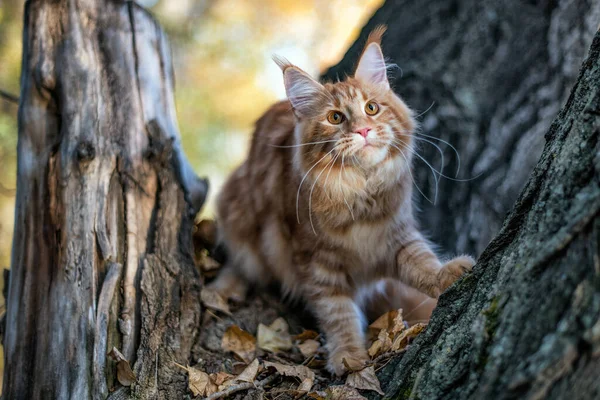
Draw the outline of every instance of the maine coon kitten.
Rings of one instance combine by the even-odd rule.
[[[339,375],[349,369],[358,369],[368,360],[361,321],[369,288],[382,287],[377,282],[385,278],[386,309],[373,310],[374,316],[399,307],[410,310],[429,298],[435,298],[475,263],[470,257],[463,256],[442,264],[419,231],[413,217],[411,163],[415,122],[408,107],[390,88],[380,41],[385,28],[378,28],[370,35],[353,77],[342,82],[320,84],[299,68],[283,60],[276,60],[283,72],[288,101],[278,102],[258,120],[247,160],[234,172],[225,185],[218,202],[218,217],[222,238],[230,254],[229,261],[212,287],[228,298],[243,300],[249,283],[265,284],[273,280],[279,281],[287,295],[302,298],[317,318],[327,340],[329,371]],[[419,312],[426,320],[435,304],[434,300]]]

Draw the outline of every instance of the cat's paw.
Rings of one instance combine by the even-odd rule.
[[[364,368],[368,362],[369,358],[365,348],[361,349],[357,349],[349,350],[347,349],[335,351],[330,354],[328,360],[327,369],[334,375],[341,376],[348,372],[356,371]]]
[[[236,303],[241,303],[245,300],[248,289],[248,285],[246,281],[226,270],[224,270],[214,281],[207,286],[207,288],[216,292],[225,300],[230,300]]]
[[[466,272],[470,271],[475,264],[475,260],[469,256],[459,256],[446,263],[438,273],[438,282],[440,295],[444,291]]]

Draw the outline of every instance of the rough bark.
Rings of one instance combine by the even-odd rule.
[[[481,256],[473,272],[443,295],[426,331],[415,343],[401,360],[384,371],[388,398],[481,398],[556,399],[565,398],[592,399],[600,397],[600,383],[596,377],[600,367],[600,95],[600,33],[598,33],[567,103],[545,135],[546,143],[541,158],[499,233]]]
[[[420,219],[425,230],[445,253],[461,253],[480,254],[499,230],[505,215],[509,211],[541,154],[544,134],[568,96],[600,20],[600,2],[592,0],[539,1],[507,0],[482,1],[477,0],[386,1],[366,25],[359,38],[340,63],[325,74],[326,78],[333,79],[351,72],[369,32],[378,24],[387,24],[389,28],[382,42],[385,55],[400,67],[391,71],[395,78],[395,90],[419,113],[423,133],[447,141],[455,146],[461,158],[459,178],[472,180],[461,182],[440,178],[436,205],[432,204],[416,191],[415,197],[421,206]],[[441,160],[438,150],[424,140],[436,142],[444,152],[444,174],[454,178],[458,165],[454,152],[441,142],[426,136],[421,136],[419,153],[439,171]],[[416,157],[416,182],[425,195],[433,201],[435,197],[435,181],[429,168]]]
[[[456,143],[469,175],[484,174],[467,185],[448,182],[441,188],[439,211],[425,204],[422,221],[445,248],[476,251],[488,242],[529,172],[533,161],[538,161],[499,232],[481,255],[473,272],[443,294],[427,329],[406,352],[379,373],[387,398],[434,399],[506,399],[600,398],[600,383],[597,379],[600,362],[600,33],[597,33],[564,108],[545,131],[574,75],[574,68],[583,46],[598,28],[600,3],[570,2],[535,4],[515,1],[487,2],[428,2],[430,6],[387,2],[364,29],[385,21],[391,26],[384,46],[404,69],[404,78],[396,85],[409,102],[436,101],[439,105],[424,122],[425,131]],[[351,66],[344,61],[327,75]],[[360,42],[346,55],[352,60]],[[537,150],[546,141],[539,159]],[[451,16],[457,17],[454,23],[446,23]]]
[[[172,363],[187,364],[200,321],[199,278],[192,259],[191,232],[193,216],[203,203],[208,184],[195,176],[180,147],[173,97],[173,72],[166,37],[151,16],[132,2],[84,0],[31,0],[26,3],[19,122],[16,214],[5,337],[5,367],[3,397],[9,399],[104,399],[117,388],[115,396],[129,392],[139,398],[182,398],[187,389],[185,374]],[[106,354],[113,346],[122,351],[138,378],[131,388],[122,388],[117,382],[116,364]]]

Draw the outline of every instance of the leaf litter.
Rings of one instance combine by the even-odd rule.
[[[187,373],[190,391],[196,398],[219,399],[270,399],[363,400],[368,393],[384,395],[376,372],[387,364],[393,356],[401,354],[416,336],[426,328],[424,324],[408,325],[403,319],[401,310],[393,310],[377,318],[368,328],[368,350],[371,361],[364,369],[350,372],[344,379],[331,376],[326,369],[325,337],[317,332],[315,322],[301,310],[292,310],[281,302],[278,296],[266,291],[252,294],[246,301],[231,308],[227,301],[212,290],[204,288],[201,292],[201,301],[206,310],[199,339],[192,352],[195,366],[176,365]],[[223,260],[216,247],[214,222],[205,219],[197,225],[194,235],[196,250],[195,258],[198,268],[205,279],[213,278],[217,274]]]

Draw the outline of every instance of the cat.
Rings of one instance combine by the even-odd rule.
[[[273,105],[257,122],[247,159],[228,179],[218,198],[217,217],[221,238],[231,256],[211,287],[227,298],[242,301],[250,284],[266,285],[274,280],[280,283],[286,296],[304,300],[326,336],[329,372],[338,375],[363,367],[369,361],[364,338],[364,311],[371,307],[370,314],[377,316],[393,308],[404,307],[405,312],[431,300],[420,312],[419,318],[427,319],[439,295],[475,263],[470,256],[460,256],[442,264],[418,229],[413,215],[411,163],[413,151],[413,134],[416,124],[410,109],[390,87],[380,42],[386,27],[378,27],[369,36],[353,76],[340,82],[321,84],[299,68],[280,58],[274,58],[282,70],[288,100]],[[373,293],[385,296],[385,301],[372,300]]]

